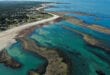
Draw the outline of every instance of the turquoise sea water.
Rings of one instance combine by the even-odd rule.
[[[16,60],[22,64],[22,67],[18,69],[13,69],[9,67],[4,66],[4,64],[0,64],[0,75],[28,75],[28,71],[32,70],[33,69],[37,69],[40,65],[44,64],[44,60],[41,59],[37,56],[24,50],[23,49],[21,45],[21,43],[17,43],[13,45],[9,48],[7,48],[7,50],[9,54],[10,55]]]
[[[81,36],[73,32],[66,30],[62,27],[62,25],[70,27],[74,29],[78,29],[79,27],[75,26],[74,25],[64,21],[61,22],[53,25],[46,26],[42,27],[44,28],[36,29],[34,33],[29,37],[37,41],[41,46],[53,48],[58,48],[62,51],[66,53],[66,54],[70,59],[73,65],[72,66],[72,74],[70,75],[99,75],[95,72],[97,71],[101,71],[105,73],[105,75],[110,75],[110,57],[109,59],[110,54],[100,49],[88,46],[82,38]],[[99,33],[96,33],[92,31],[92,33],[97,34]],[[91,34],[91,30],[89,31],[88,29],[88,33],[90,32]],[[83,29],[79,29],[79,30],[83,31]]]
[[[66,26],[71,28],[82,32],[98,38],[102,40],[106,39],[110,36],[102,33],[97,32],[92,30],[85,30],[85,29],[73,24],[69,23],[65,21],[61,21],[63,22],[58,22],[58,23],[46,26],[43,27],[35,30],[29,37],[34,40],[37,41],[38,44],[44,47],[55,48],[57,48],[64,52],[69,58],[72,63],[72,71],[71,75],[99,75],[95,72],[97,71],[101,71],[106,75],[110,75],[110,53],[108,53],[105,51],[98,48],[93,48],[95,47],[88,46],[82,38],[83,37],[79,35],[74,32],[67,30],[64,29],[63,26]],[[15,70],[8,67],[8,68],[2,64],[0,64],[0,67],[3,67],[0,69],[0,73],[4,75],[13,75],[14,72],[14,75],[27,75],[28,71],[32,69],[36,69],[37,68],[45,62],[37,56],[24,50],[23,49],[20,42],[17,43],[8,48],[7,49],[8,53],[15,59],[19,62],[23,64],[23,67],[19,69],[15,69]],[[107,36],[103,38],[99,37],[99,35],[102,36],[100,35]],[[32,61],[29,60],[31,59]],[[98,36],[96,36],[97,34]],[[34,63],[33,61],[34,59]]]
[[[58,23],[43,27],[35,30],[29,37],[34,40],[40,45],[44,47],[55,48],[57,48],[64,52],[70,59],[70,60],[72,63],[71,68],[72,66],[72,71],[71,75],[101,75],[96,72],[99,71],[100,71],[104,73],[104,75],[110,75],[110,53],[108,53],[105,51],[101,49],[92,47],[87,45],[81,36],[74,32],[67,30],[66,30],[61,26],[66,26],[81,32],[88,34],[93,37],[101,40],[106,44],[109,46],[110,44],[110,35],[109,35],[95,31],[77,26],[77,25],[72,24],[65,21],[61,21],[63,22],[58,22]],[[65,0],[56,0],[53,1],[61,2],[66,2],[71,4],[58,4],[54,5],[55,7],[47,9],[45,10],[48,11],[54,11],[61,12],[65,11],[70,12],[81,12],[91,14],[89,15],[79,15],[74,13],[68,14],[66,15],[71,16],[73,16],[84,21],[85,22],[91,24],[98,24],[103,26],[109,28],[110,22],[109,23],[110,17],[110,11],[109,6],[110,0],[88,0],[69,0],[71,1]],[[15,59],[22,64],[23,64],[23,67],[19,69],[15,69],[15,70],[8,67],[8,68],[2,64],[0,64],[0,75],[27,75],[27,73],[29,70],[38,68],[39,66],[40,65],[44,63],[44,60],[43,60],[37,56],[24,50],[21,45],[19,42],[15,44],[8,48],[7,49],[8,53]],[[47,0],[48,1],[52,1],[54,0]],[[95,16],[90,16],[90,15],[94,15]],[[95,19],[100,18],[97,20]]]

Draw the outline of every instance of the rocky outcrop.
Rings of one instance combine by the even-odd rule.
[[[21,64],[16,61],[10,56],[6,50],[2,50],[0,53],[0,63],[4,63],[7,67],[16,68],[20,68],[21,66]]]

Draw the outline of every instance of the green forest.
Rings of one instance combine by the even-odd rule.
[[[35,19],[36,21],[36,17],[41,17],[37,14],[43,14],[41,12],[33,10],[32,8],[39,6],[40,6],[41,2],[35,2],[31,1],[23,2],[24,1],[20,2],[16,2],[16,1],[11,2],[5,1],[7,2],[0,2],[0,31],[3,31],[17,25],[20,25],[27,22],[31,22],[32,18],[34,22]]]

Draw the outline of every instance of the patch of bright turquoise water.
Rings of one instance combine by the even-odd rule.
[[[81,27],[77,25],[75,25],[65,21],[64,21],[54,24],[58,26],[60,25],[61,27],[64,26],[69,27],[84,33],[89,34],[89,35],[101,40],[106,43],[109,44],[110,44],[110,38],[109,40],[110,36],[110,35],[109,35],[102,33],[89,29],[82,27]],[[54,29],[56,29],[55,31],[57,32],[56,30],[59,29],[58,27],[54,27]],[[44,28],[43,28],[47,33],[48,29]],[[53,29],[49,29],[49,30],[54,31],[54,30]],[[41,32],[44,33],[46,32]],[[38,33],[37,35],[39,35]],[[69,33],[68,32],[68,34],[69,34]]]
[[[41,65],[45,62],[44,61],[35,55],[31,53],[27,52],[23,50],[21,44],[19,43],[17,43],[13,45],[9,48],[7,50],[9,54],[10,55],[16,60],[22,64],[22,67],[18,69],[14,69],[7,67],[2,64],[0,64],[0,75],[28,75],[28,71],[33,70],[31,69],[36,69]]]
[[[95,72],[98,71],[96,70],[101,71],[105,73],[105,75],[110,75],[110,54],[105,52],[105,51],[100,49],[88,46],[82,38],[81,36],[76,34],[76,33],[66,30],[62,27],[62,25],[70,27],[74,29],[78,29],[79,30],[87,33],[88,32],[89,34],[89,31],[93,36],[94,33],[95,37],[97,33],[98,34],[97,36],[101,35],[102,33],[95,32],[90,30],[90,31],[89,30],[85,30],[84,28],[84,30],[76,26],[64,21],[51,25],[47,26],[42,27],[44,28],[37,29],[34,31],[30,37],[32,39],[38,42],[41,46],[52,47],[58,48],[62,51],[65,52],[65,53],[70,59],[71,60],[73,65],[72,66],[72,74],[70,75],[99,75]]]

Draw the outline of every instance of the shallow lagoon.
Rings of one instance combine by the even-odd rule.
[[[75,28],[72,24],[65,22],[61,22],[53,25],[45,26],[42,28],[35,30],[35,32],[33,32],[33,34],[29,37],[37,41],[41,46],[53,48],[58,48],[62,51],[66,53],[66,54],[70,59],[71,60],[73,65],[72,67],[73,69],[72,68],[72,73],[71,75],[99,75],[95,72],[97,71],[101,71],[105,73],[105,75],[110,75],[110,57],[109,59],[110,54],[100,49],[88,46],[82,38],[83,37],[73,32],[63,29],[62,26],[63,25]],[[77,30],[77,27],[76,28]]]
[[[13,69],[9,67],[7,67],[2,64],[0,64],[0,74],[3,75],[26,75],[29,73],[27,72],[33,69],[36,69],[45,62],[43,61],[45,60],[40,59],[37,55],[30,53],[24,50],[23,49],[21,45],[22,44],[18,42],[18,43],[12,45],[11,47],[7,48],[7,50],[9,54],[10,55],[16,60],[22,64],[22,67],[18,69]]]
[[[61,22],[56,24],[49,26],[51,25],[42,27],[44,28],[37,29],[31,34],[30,38],[38,42],[39,44],[39,45],[52,48],[58,48],[66,54],[70,59],[73,65],[72,66],[72,74],[70,75],[99,75],[95,72],[97,71],[101,71],[105,73],[105,75],[110,75],[110,53],[108,53],[98,48],[96,48],[88,46],[82,38],[83,37],[73,32],[66,30],[62,28],[62,25],[67,26],[68,26],[74,29],[90,35],[94,37],[102,40],[106,42],[105,43],[109,44],[110,38],[109,40],[110,36],[109,35],[105,35],[105,34],[90,30],[76,26],[66,22]],[[46,10],[49,11],[63,11],[61,12],[65,11],[72,12],[76,11],[81,12],[86,12],[90,14],[94,14],[98,16],[99,18],[103,18],[104,21],[94,22],[94,17],[86,16],[80,17],[81,16],[71,15],[78,17],[83,20],[86,21],[91,24],[96,22],[96,24],[101,24],[106,27],[110,27],[109,25],[109,21],[108,17],[110,17],[110,10],[108,10],[109,6],[110,0],[100,0],[100,2],[95,0],[90,1],[86,0],[83,1],[79,0],[71,0],[72,4],[55,4],[56,8],[51,8]],[[8,68],[6,67],[2,64],[0,64],[0,74],[5,75],[27,75],[27,72],[32,69],[36,69],[39,65],[43,64],[44,61],[35,55],[31,53],[24,51],[20,43],[16,43],[9,48],[7,48],[8,53],[14,58],[18,61],[23,64],[23,67],[21,69],[17,69],[15,70],[8,67]],[[64,2],[69,2],[66,0],[64,0]],[[30,59],[36,61],[30,61]],[[50,0],[48,1],[52,1],[54,0]],[[58,1],[60,0],[56,0]],[[90,20],[87,20],[88,19]]]
[[[101,35],[102,35],[102,33],[97,32],[95,31],[87,30],[87,33],[85,29],[81,28],[80,27],[70,23],[63,21],[52,25],[45,26],[41,28],[35,30],[29,37],[37,42],[40,46],[52,48],[58,48],[62,51],[69,57],[71,62],[72,62],[72,71],[71,75],[81,75],[79,74],[86,75],[99,75],[95,72],[97,71],[101,71],[105,73],[105,75],[110,75],[110,53],[105,52],[105,51],[98,48],[96,48],[88,46],[82,38],[83,37],[79,35],[74,32],[68,31],[70,30],[65,30],[62,26],[62,25],[65,26],[71,27],[71,28],[82,32],[87,34],[91,34],[91,35],[96,37],[98,38],[101,36],[95,36],[96,34]],[[2,64],[0,64],[1,70],[0,68],[0,73],[4,75],[13,75],[14,72],[14,75],[27,75],[28,71],[32,69],[36,69],[37,68],[45,62],[37,56],[24,50],[23,49],[21,43],[17,43],[8,48],[7,49],[8,53],[14,58],[18,61],[23,64],[23,67],[19,69],[14,69],[16,70],[9,68],[6,67]],[[107,36],[104,38],[108,39],[107,38],[105,38],[110,36],[104,34],[103,35]],[[32,61],[29,60],[31,59]],[[99,38],[101,39],[103,38]]]

